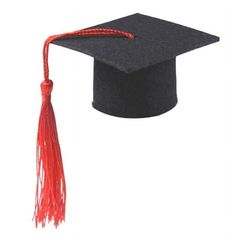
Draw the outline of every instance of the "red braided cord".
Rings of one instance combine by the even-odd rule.
[[[65,33],[54,35],[48,37],[44,44],[43,53],[44,72],[44,76],[45,80],[48,80],[49,78],[49,73],[48,58],[49,44],[53,41],[64,37],[77,36],[100,36],[104,35],[111,36],[123,36],[133,40],[134,36],[132,33],[113,29],[95,28],[97,29],[87,29],[81,30]]]

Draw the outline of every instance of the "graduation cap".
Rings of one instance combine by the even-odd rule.
[[[140,118],[154,116],[162,114],[170,110],[177,104],[176,81],[176,56],[212,43],[219,41],[219,37],[187,27],[152,17],[139,14],[132,15],[82,30],[51,36],[45,41],[43,52],[44,66],[44,80],[41,84],[42,95],[43,99],[40,116],[39,123],[37,143],[37,178],[36,198],[34,218],[37,226],[40,222],[43,227],[47,221],[53,221],[56,228],[65,218],[66,187],[61,155],[60,147],[57,135],[56,123],[52,106],[50,99],[53,83],[49,78],[48,59],[48,54],[49,44],[51,43],[84,53],[94,58],[94,75],[93,98],[92,104],[94,108],[104,113],[115,116],[130,118]]]

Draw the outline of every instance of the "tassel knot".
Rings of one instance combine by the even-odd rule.
[[[53,87],[53,81],[51,80],[45,80],[41,83],[40,87],[41,85],[41,88],[42,96],[46,97],[51,95],[51,94]]]

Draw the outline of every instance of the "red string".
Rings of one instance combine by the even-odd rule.
[[[81,36],[89,36],[93,37],[100,36],[122,36],[133,40],[134,35],[128,32],[111,29],[95,28],[97,29],[88,29],[49,36],[44,44],[43,51],[44,75],[44,80],[41,84],[42,99],[42,103],[38,126],[37,145],[36,151],[37,169],[37,178],[36,195],[34,216],[36,227],[40,224],[44,227],[47,222],[53,221],[56,228],[65,219],[66,189],[66,187],[61,152],[58,137],[55,117],[51,101],[51,94],[53,87],[53,83],[49,78],[48,56],[50,43],[57,39],[64,37]]]
[[[110,36],[123,36],[133,40],[134,36],[134,35],[128,32],[118,30],[110,29],[97,28],[95,29],[88,29],[65,33],[54,35],[48,37],[44,44],[43,52],[44,72],[44,76],[45,80],[48,80],[49,75],[48,58],[49,44],[53,41],[60,38],[64,37],[77,36],[103,36],[101,35]]]

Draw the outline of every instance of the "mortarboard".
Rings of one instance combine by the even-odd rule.
[[[49,78],[48,59],[48,54],[49,44],[51,43],[84,53],[94,58],[93,107],[98,110],[110,115],[129,118],[141,118],[159,115],[168,111],[174,107],[177,103],[176,82],[176,56],[212,43],[219,41],[219,37],[212,35],[187,27],[141,14],[134,14],[129,16],[112,21],[89,28],[68,33],[50,36],[45,42],[43,50],[44,68],[44,80],[41,84],[42,96],[43,98],[39,122],[37,141],[37,181],[35,211],[34,215],[36,226],[40,223],[44,226],[47,221],[54,221],[54,225],[58,226],[65,218],[66,187],[61,155],[60,147],[57,135],[56,123],[52,106],[50,99],[53,83]]]

